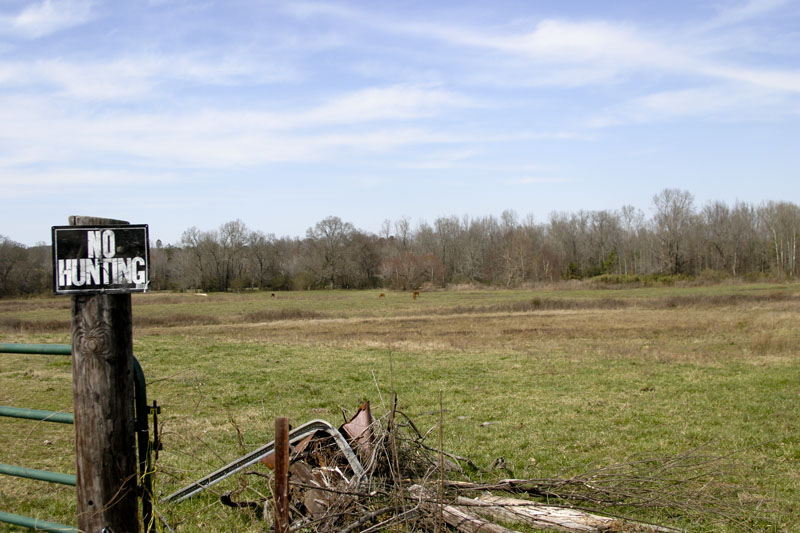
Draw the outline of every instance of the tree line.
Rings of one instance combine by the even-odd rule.
[[[158,240],[151,249],[151,289],[222,291],[249,289],[285,290],[383,287],[404,290],[461,283],[513,287],[532,282],[605,277],[608,281],[621,283],[663,276],[768,276],[791,279],[797,276],[797,237],[800,230],[800,207],[791,202],[771,201],[757,206],[740,201],[730,205],[716,200],[697,208],[692,193],[668,188],[653,197],[651,217],[632,205],[612,210],[551,213],[547,221],[537,223],[531,214],[522,219],[513,211],[504,211],[500,217],[438,217],[432,224],[422,221],[413,226],[408,218],[384,222],[378,234],[363,231],[335,216],[326,217],[307,230],[305,237],[282,237],[249,228],[240,220],[227,222],[214,230],[201,230],[194,226],[184,231],[179,242],[165,245]],[[26,247],[0,235],[0,297],[52,291],[50,246]]]

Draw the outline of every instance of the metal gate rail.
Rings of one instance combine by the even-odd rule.
[[[70,424],[74,424],[74,416],[70,413],[24,408],[5,406],[0,406],[0,416],[29,419],[43,421]]]
[[[0,511],[0,521],[14,525],[25,527],[39,531],[63,533],[81,533],[77,528],[56,523]]]
[[[152,460],[152,452],[159,449],[157,425],[154,429],[154,440],[150,442],[148,414],[152,413],[155,421],[160,409],[154,401],[152,407],[148,406],[146,392],[146,383],[143,371],[137,359],[133,357],[134,378],[135,426],[137,437],[138,457],[141,480],[142,514],[145,531],[155,531],[152,508],[153,481]],[[59,473],[0,463],[0,474],[4,474],[49,482],[76,486],[75,475]],[[0,416],[29,419],[57,423],[74,424],[74,416],[70,413],[6,406],[0,406]],[[0,343],[0,353],[72,356],[72,345]],[[0,511],[0,521],[41,531],[79,532],[73,527]]]

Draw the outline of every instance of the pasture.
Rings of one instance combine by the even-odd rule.
[[[746,525],[757,531],[800,531],[800,393],[800,284],[729,284],[712,286],[609,289],[558,286],[524,290],[454,290],[423,292],[416,300],[405,291],[323,291],[207,294],[157,293],[133,296],[134,350],[148,378],[148,396],[163,405],[161,418],[164,449],[158,459],[157,489],[163,496],[272,439],[273,417],[288,416],[293,427],[319,417],[337,425],[364,400],[370,400],[376,417],[386,413],[390,391],[398,393],[398,407],[424,431],[437,427],[441,414],[444,449],[470,458],[482,470],[471,475],[477,480],[565,477],[615,463],[693,453],[713,454],[721,459],[712,483],[726,488],[731,511],[745,521],[734,527],[725,516],[673,513],[657,508],[615,510],[641,519],[696,531],[735,531]],[[71,370],[68,358],[4,354],[0,356],[0,404],[71,411]],[[74,473],[72,427],[0,418],[0,462]],[[69,297],[0,300],[0,342],[69,343]],[[217,496],[244,481],[235,478],[192,500],[159,509],[178,531],[264,531],[264,525],[254,513],[222,507]],[[66,523],[75,523],[74,489],[0,476],[0,509]],[[242,499],[268,493],[265,481],[249,477]],[[488,468],[500,456],[506,465],[502,472]]]

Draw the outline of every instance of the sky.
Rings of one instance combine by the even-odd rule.
[[[711,201],[735,202],[800,201],[800,0],[638,0],[348,1],[60,0],[28,1],[0,0],[0,235],[24,244],[50,243],[50,227],[68,224],[69,215],[108,217],[149,225],[151,242],[178,243],[183,232],[193,226],[206,231],[238,218],[250,229],[298,238],[323,218],[334,215],[369,233],[378,233],[384,220],[433,221],[440,216],[498,216],[507,209],[545,223],[552,213],[637,207],[650,216],[653,196],[667,187],[690,191],[698,208]]]

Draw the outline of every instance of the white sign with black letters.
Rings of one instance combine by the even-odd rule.
[[[149,283],[149,237],[147,225],[115,225],[111,226],[56,226],[52,227],[53,253],[54,293],[59,294],[90,293],[126,293],[147,291]]]

